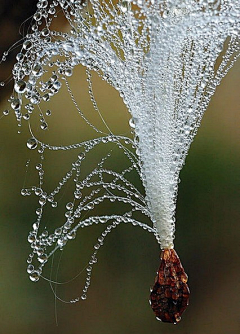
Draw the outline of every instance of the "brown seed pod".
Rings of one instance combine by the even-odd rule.
[[[187,284],[186,283],[188,278],[186,274],[178,256],[174,249],[164,249],[161,254],[161,261],[160,265],[154,285],[150,295],[150,303],[153,310],[158,320],[162,321],[176,324],[181,320],[181,316],[184,311],[189,303],[189,298],[190,292]]]

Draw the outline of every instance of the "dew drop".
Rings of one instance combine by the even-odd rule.
[[[30,274],[34,271],[34,266],[31,264],[30,263],[27,267],[27,273]]]
[[[27,147],[32,150],[37,148],[38,144],[37,140],[35,138],[31,138],[29,139],[28,139],[27,143]]]
[[[42,213],[42,208],[37,208],[36,211],[35,211],[38,216],[40,216]]]
[[[42,195],[43,192],[41,188],[36,188],[35,191],[35,195],[38,196]]]
[[[135,129],[135,123],[132,117],[129,121],[129,124],[132,129]]]
[[[13,99],[11,103],[11,106],[13,110],[17,111],[21,108],[21,104],[19,99]]]
[[[46,204],[46,199],[43,197],[42,196],[39,200],[39,204],[42,206]]]
[[[47,130],[48,128],[48,126],[46,122],[43,122],[40,126],[42,130]]]
[[[66,69],[65,70],[65,75],[69,77],[72,75],[72,69],[70,68]]]
[[[18,53],[16,56],[17,61],[21,61],[24,57],[25,56],[21,53]]]
[[[26,82],[22,80],[20,80],[16,82],[14,86],[15,91],[18,93],[24,93],[26,90]]]
[[[78,159],[81,160],[83,160],[85,158],[85,154],[86,153],[82,152],[78,155]]]
[[[33,271],[29,277],[31,281],[36,282],[39,280],[39,273],[35,271],[34,273]]]
[[[42,254],[38,257],[38,261],[41,263],[43,263],[47,262],[48,257],[47,256],[46,254]]]
[[[45,28],[44,28],[41,33],[43,37],[44,36],[45,37],[49,35],[49,29]]]
[[[5,116],[9,115],[9,110],[7,109],[3,111],[3,115]]]
[[[86,294],[83,294],[81,297],[82,300],[86,300],[87,296]]]
[[[29,234],[28,238],[28,242],[31,243],[35,242],[36,238],[34,234]]]
[[[27,40],[23,43],[23,49],[28,50],[30,50],[32,48],[32,44],[31,41]]]
[[[50,99],[50,97],[48,93],[47,93],[43,95],[42,98],[44,101],[49,101]]]
[[[73,208],[73,204],[74,203],[70,202],[66,204],[66,209],[68,210],[72,210]]]
[[[76,231],[74,230],[73,230],[67,234],[67,238],[71,240],[74,239],[75,239],[76,235]]]
[[[23,188],[21,191],[21,195],[24,196],[28,195],[28,190]]]
[[[33,75],[38,77],[42,75],[43,71],[42,66],[38,64],[37,64],[33,67],[32,72]]]

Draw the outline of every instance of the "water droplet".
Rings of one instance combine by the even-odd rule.
[[[23,188],[21,191],[21,195],[23,196],[27,196],[28,194],[28,190]]]
[[[76,235],[76,231],[74,230],[73,230],[67,234],[67,238],[71,240],[74,239],[75,239]]]
[[[66,213],[65,211],[65,217],[67,218],[71,217],[72,212],[71,211],[67,211]]]
[[[62,85],[61,82],[57,81],[53,83],[53,87],[58,90],[60,89]]]
[[[54,197],[52,196],[50,196],[47,198],[49,202],[53,202],[54,201]]]
[[[46,122],[42,122],[42,124],[40,126],[42,130],[46,130],[48,127],[47,123]]]
[[[54,7],[51,7],[48,12],[50,12],[48,13],[52,15],[55,14],[56,11]]]
[[[32,138],[28,139],[27,143],[27,147],[30,149],[36,149],[38,145],[38,143],[36,139],[35,138]]]
[[[48,257],[47,256],[46,254],[42,254],[38,257],[38,261],[41,263],[43,263],[47,262]]]
[[[38,230],[39,226],[39,222],[35,222],[34,224],[33,222],[33,230],[36,231]]]
[[[78,155],[78,159],[81,160],[83,160],[85,158],[85,154],[86,153],[82,152]]]
[[[82,193],[80,191],[76,191],[75,190],[74,195],[76,199],[80,199],[82,197]]]
[[[47,200],[43,197],[42,196],[39,200],[39,204],[42,206],[45,205],[46,201]]]
[[[15,91],[18,93],[24,93],[26,90],[26,82],[22,80],[20,80],[16,82],[14,86]]]
[[[3,111],[3,115],[5,116],[9,115],[9,109],[8,111],[7,109]]]
[[[49,35],[49,29],[48,28],[44,28],[41,33],[43,37],[44,36],[45,37]]]
[[[38,196],[42,195],[43,192],[41,188],[36,188],[35,191],[35,195]]]
[[[61,228],[57,228],[54,233],[55,233],[56,236],[58,236],[62,234],[62,228],[60,227]]]
[[[34,273],[33,271],[29,277],[31,281],[36,282],[39,280],[39,273],[35,271]]]
[[[16,111],[20,109],[21,108],[21,104],[19,99],[13,99],[11,103],[11,105],[12,109]]]
[[[132,117],[129,121],[129,124],[132,129],[135,129],[135,123]]]
[[[72,69],[70,68],[66,69],[65,70],[65,75],[69,77],[72,75]]]
[[[32,72],[33,75],[38,77],[42,75],[43,71],[43,69],[41,65],[37,64],[33,67]]]
[[[42,98],[43,100],[47,102],[48,101],[50,100],[50,97],[48,93],[47,93],[43,95]]]
[[[24,116],[23,114],[23,119],[25,120],[29,120],[30,118],[30,116],[27,112]]]
[[[25,56],[21,53],[18,53],[16,56],[17,61],[21,61],[24,57]]]
[[[66,204],[66,209],[68,210],[72,210],[73,208],[73,204],[74,203],[70,202]]]
[[[34,271],[34,266],[31,264],[30,263],[27,267],[27,273],[30,274]]]
[[[59,238],[57,242],[58,246],[62,247],[61,248],[65,246],[67,242],[67,239],[63,238]]]
[[[35,13],[33,17],[35,20],[36,22],[37,20],[37,22],[41,20],[42,16],[41,12],[36,12],[38,13]]]
[[[82,300],[86,300],[87,296],[86,294],[83,294],[81,297]]]
[[[42,213],[42,208],[37,208],[36,211],[35,211],[38,216],[40,216]]]
[[[23,48],[26,50],[30,50],[32,48],[32,44],[31,41],[27,40],[23,43]]]
[[[126,1],[122,1],[122,5],[120,5],[120,8],[123,13],[126,13],[128,9],[126,3],[128,2]]]
[[[31,103],[34,104],[39,104],[40,102],[40,96],[36,94],[33,94],[30,99]]]
[[[42,164],[40,163],[39,162],[36,166],[37,171],[38,170],[41,170],[42,168]]]
[[[28,237],[28,242],[31,243],[35,242],[36,240],[36,236],[35,235],[30,233]]]

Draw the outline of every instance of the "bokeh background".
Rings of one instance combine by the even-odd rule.
[[[240,175],[240,127],[240,96],[239,92],[240,80],[240,61],[238,61],[221,83],[207,110],[196,138],[192,145],[185,165],[181,173],[181,182],[179,188],[175,247],[189,276],[189,284],[191,291],[190,304],[181,321],[177,326],[157,322],[148,302],[149,289],[153,284],[156,270],[159,265],[159,248],[153,236],[135,227],[122,225],[108,236],[103,247],[99,253],[98,262],[93,270],[92,284],[89,291],[87,300],[74,304],[68,304],[56,301],[48,283],[41,280],[37,283],[30,282],[26,271],[26,261],[29,251],[27,236],[33,222],[36,205],[35,199],[22,197],[20,193],[26,174],[26,161],[34,158],[24,144],[29,137],[27,126],[23,127],[21,135],[17,134],[17,125],[13,114],[0,119],[0,125],[0,332],[7,334],[46,333],[123,334],[153,334],[157,333],[198,334],[238,334],[240,330],[240,242],[240,207],[239,203]],[[34,13],[36,1],[6,1],[0,0],[0,44],[2,52],[20,38],[18,26]],[[85,231],[65,248],[60,264],[60,278],[67,279],[75,276],[85,265],[88,260],[100,229],[92,227]],[[53,117],[51,125],[52,132],[44,134],[46,140],[59,140],[65,143],[81,139],[82,126],[75,113],[64,93],[51,107],[58,112]],[[129,116],[117,94],[108,88],[106,84],[96,80],[95,92],[107,120],[117,133],[129,132],[128,122]],[[60,297],[70,299],[80,295],[85,277],[84,273],[71,284],[64,285],[56,291]],[[58,160],[48,155],[48,179],[55,179],[57,174],[61,175],[71,158],[62,157]],[[8,96],[11,92],[11,82],[0,90],[0,111],[5,109]],[[8,76],[15,56],[13,52],[8,61],[0,67],[0,81]],[[73,88],[77,93],[83,74],[80,69],[70,80]],[[49,218],[50,223],[55,224],[59,217],[53,213]],[[89,102],[83,98],[83,102],[87,111]],[[21,27],[26,32],[27,23]]]

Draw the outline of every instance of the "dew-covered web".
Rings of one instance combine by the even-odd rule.
[[[36,218],[28,238],[31,248],[27,270],[32,281],[37,281],[44,276],[43,269],[57,250],[61,250],[76,237],[80,229],[96,224],[107,225],[94,247],[94,251],[86,269],[87,277],[82,296],[85,300],[90,281],[92,266],[97,260],[97,254],[107,235],[121,223],[129,223],[153,233],[162,249],[173,248],[176,203],[180,170],[184,165],[187,154],[210,100],[221,80],[233,65],[239,55],[240,5],[238,0],[187,0],[183,1],[141,0],[110,1],[39,0],[30,31],[26,36],[13,69],[14,89],[9,101],[10,107],[15,113],[20,130],[23,122],[27,122],[30,135],[26,147],[39,154],[35,166],[38,178],[34,186],[26,186],[21,191],[24,196],[37,196],[39,205],[36,209]],[[47,106],[63,91],[68,94],[69,103],[86,129],[81,140],[66,145],[48,143],[36,128],[45,133],[51,130],[47,120],[57,114],[56,105]],[[131,116],[129,123],[132,131],[124,135],[115,133],[100,107],[94,91],[93,76],[98,77],[118,92]],[[50,189],[45,181],[47,156],[51,153],[73,151],[76,156],[56,185]],[[57,228],[45,223],[47,207],[58,209],[59,203],[66,208]],[[93,113],[88,113],[77,96],[81,93],[83,78],[87,89]],[[86,75],[79,78],[78,94],[69,81],[79,66]],[[98,208],[104,207],[104,203],[115,203],[115,212],[97,215]],[[62,31],[56,30],[54,23],[60,15],[68,23]],[[59,201],[69,183],[73,190],[65,204]],[[143,181],[144,191],[133,182],[137,175]],[[121,168],[116,162],[118,158],[122,161]],[[83,172],[87,162],[88,172]]]

